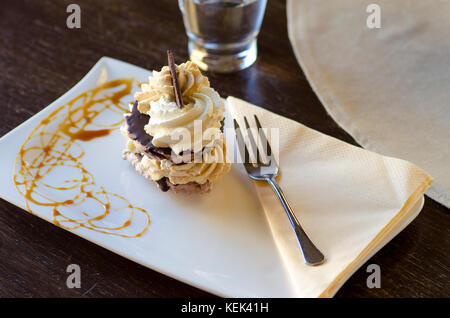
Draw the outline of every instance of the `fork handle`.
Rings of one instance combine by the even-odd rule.
[[[301,226],[299,222],[294,214],[292,209],[287,199],[274,177],[265,179],[269,183],[279,199],[289,219],[291,225],[294,230],[304,258],[306,264],[314,266],[322,264],[325,260],[324,256],[317,248],[309,238]]]

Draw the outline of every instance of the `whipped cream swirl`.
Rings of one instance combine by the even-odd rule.
[[[135,98],[138,102],[138,110],[142,113],[147,113],[150,108],[150,103],[153,101],[157,101],[162,97],[168,100],[174,100],[174,91],[171,76],[170,69],[168,66],[164,66],[160,72],[153,71],[153,76],[149,76],[149,82],[141,85],[141,90],[143,91],[135,93]],[[178,80],[184,103],[190,103],[192,94],[199,92],[202,87],[209,87],[210,85],[208,78],[202,75],[196,63],[188,62],[176,66],[176,69]]]
[[[215,182],[230,170],[231,165],[226,158],[226,146],[223,138],[214,144],[211,150],[204,154],[202,162],[198,163],[194,162],[190,162],[185,164],[179,165],[173,163],[167,159],[159,160],[151,158],[145,156],[140,163],[147,172],[151,179],[155,181],[159,180],[164,177],[167,177],[172,184],[186,184],[190,182],[195,182],[202,185],[208,181]]]
[[[190,96],[190,102],[180,109],[173,100],[162,97],[157,101],[150,103],[151,107],[147,114],[150,115],[150,121],[145,127],[145,131],[153,137],[152,143],[158,147],[170,147],[177,154],[186,151],[198,152],[215,140],[218,139],[221,133],[220,129],[223,118],[224,104],[218,93],[209,87],[202,87],[199,91]]]
[[[190,151],[198,152],[219,138],[220,134],[221,121],[223,120],[224,104],[218,93],[210,87],[209,79],[202,75],[196,64],[189,61],[176,67],[184,105],[181,109],[176,105],[169,67],[165,66],[158,72],[154,71],[153,76],[149,78],[149,83],[141,85],[142,91],[135,94],[138,104],[138,110],[150,116],[149,122],[145,127],[145,131],[153,137],[152,143],[157,147],[164,148],[170,147],[177,154]]]

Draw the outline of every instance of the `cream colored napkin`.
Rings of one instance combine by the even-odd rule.
[[[287,8],[289,36],[295,53],[314,90],[331,116],[364,147],[370,150],[411,161],[424,169],[437,180],[427,192],[429,196],[450,208],[450,18],[450,1],[434,0],[423,1],[401,0],[341,0],[337,1],[321,0],[289,0]],[[381,29],[371,29],[367,27],[367,6],[372,3],[379,4],[381,16]]]
[[[327,262],[321,266],[313,267],[305,265],[292,230],[280,203],[270,187],[265,183],[257,182],[255,184],[275,240],[289,272],[299,297],[331,297],[352,273],[394,236],[419,213],[424,192],[432,182],[432,178],[411,163],[401,160],[382,156],[348,144],[318,132],[292,120],[280,116],[236,98],[228,97],[228,107],[229,117],[236,118],[242,127],[244,127],[242,116],[246,115],[253,122],[253,114],[257,114],[264,128],[279,128],[279,151],[278,162],[281,168],[281,175],[278,181],[291,203],[296,215],[307,233],[327,258]]]

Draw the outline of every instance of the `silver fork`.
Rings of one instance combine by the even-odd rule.
[[[253,151],[252,156],[252,160],[250,160],[250,154],[237,121],[234,118],[234,124],[236,132],[236,137],[245,168],[250,178],[257,180],[267,181],[269,183],[279,199],[289,219],[291,225],[295,233],[306,264],[311,265],[319,265],[325,262],[325,257],[317,248],[309,238],[301,226],[285,196],[275,179],[279,172],[279,168],[272,153],[270,145],[262,129],[259,119],[254,115],[261,143],[267,146],[266,152],[268,161],[263,161],[261,157],[259,148],[250,130],[250,126],[246,117],[244,115],[244,120],[248,133],[248,140]],[[256,149],[256,155],[253,154]]]

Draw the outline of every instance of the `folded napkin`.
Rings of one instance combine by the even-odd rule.
[[[448,66],[450,62],[450,1],[435,0],[423,1],[397,0],[380,0],[376,1],[354,0],[329,1],[325,0],[306,0],[298,1],[288,0],[287,8],[289,36],[296,56],[317,95],[333,119],[366,149],[408,160],[421,167],[434,177],[435,181],[426,194],[450,209],[450,114],[449,109],[450,91]],[[372,2],[380,6],[381,28],[373,29],[367,27],[366,22],[369,16],[367,8]]]
[[[325,264],[315,267],[305,265],[295,237],[280,203],[270,187],[264,182],[255,182],[256,189],[267,217],[274,238],[299,297],[331,297],[352,273],[410,222],[420,210],[424,192],[432,182],[432,178],[419,168],[406,161],[382,156],[348,144],[313,130],[297,122],[280,116],[236,98],[228,97],[228,107],[229,117],[236,118],[242,128],[244,115],[253,121],[253,114],[257,114],[264,128],[279,128],[279,154],[277,158],[281,171],[278,181],[290,202],[300,223],[316,245],[324,254],[327,260]]]

